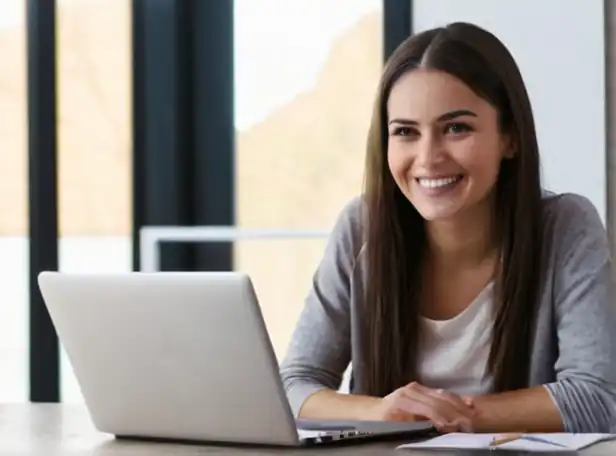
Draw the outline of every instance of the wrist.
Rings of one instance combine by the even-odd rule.
[[[376,397],[352,394],[342,393],[333,390],[325,389],[317,392],[306,399],[299,412],[299,417],[307,419],[321,419],[344,420],[371,421],[378,420],[378,406],[381,400]]]
[[[397,409],[392,409],[391,406],[386,403],[382,397],[358,396],[355,404],[357,407],[357,414],[356,419],[363,421],[380,421],[401,422],[418,421],[426,418],[422,418],[412,413]]]
[[[475,413],[472,422],[473,432],[511,432],[509,431],[520,432],[525,431],[524,426],[515,425],[511,430],[507,424],[511,421],[506,417],[512,409],[512,405],[507,403],[506,400],[504,404],[501,399],[506,398],[507,394],[500,394],[486,395],[473,398],[473,402]]]
[[[488,420],[489,412],[489,405],[487,405],[487,402],[483,396],[476,396],[471,398],[472,402],[472,406],[474,413],[471,420],[471,426],[473,432],[481,432],[485,428],[485,424]]]
[[[351,413],[355,420],[362,421],[379,421],[379,411],[381,402],[381,398],[361,395],[356,395],[348,394],[348,402]]]

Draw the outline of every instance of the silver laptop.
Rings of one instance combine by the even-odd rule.
[[[59,338],[69,358],[94,425],[99,430],[119,437],[295,446],[388,436],[422,436],[434,431],[430,423],[303,422],[294,420],[279,374],[277,362],[250,278],[243,273],[162,273],[78,274],[44,272],[39,275],[39,286]]]

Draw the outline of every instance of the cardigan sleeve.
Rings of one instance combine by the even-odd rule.
[[[351,360],[350,278],[361,243],[361,199],[358,197],[347,204],[340,214],[330,235],[325,251],[314,275],[310,289],[280,369],[283,385],[291,406],[293,414],[297,417],[303,404],[308,397],[321,390],[328,389],[337,390],[340,386],[342,377]]]
[[[561,414],[566,432],[584,433],[614,432],[616,428],[616,307],[613,296],[613,275],[607,233],[596,209],[590,201],[583,196],[567,194],[560,197],[558,213],[554,228],[555,261],[554,282],[554,311],[559,355],[555,366],[556,381],[545,386],[551,395]]]

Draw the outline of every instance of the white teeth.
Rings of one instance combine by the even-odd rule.
[[[423,187],[428,188],[438,188],[446,186],[458,181],[462,177],[458,176],[453,176],[449,177],[436,179],[432,179],[422,178],[418,179],[419,184]]]

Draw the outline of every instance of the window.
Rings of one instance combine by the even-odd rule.
[[[3,279],[2,303],[0,309],[0,402],[22,402],[28,400],[28,283],[27,152],[27,108],[25,18],[25,0],[11,0],[0,3],[0,100],[0,152],[2,156],[0,172],[0,269]]]
[[[330,229],[343,205],[362,190],[365,145],[373,101],[382,67],[382,0],[310,0],[282,2],[271,0],[235,0],[235,122],[237,131],[236,152],[236,221],[240,228]],[[273,343],[279,359],[283,355],[311,282],[312,275],[323,252],[325,239],[286,240],[250,240],[235,242],[235,269],[249,272],[253,278]]]
[[[131,221],[131,71],[130,20],[131,2],[127,0],[66,0],[57,3],[58,77],[58,141],[60,252],[60,270],[72,272],[123,272],[132,270]],[[82,398],[66,354],[61,351],[61,398],[63,402],[81,402]]]

